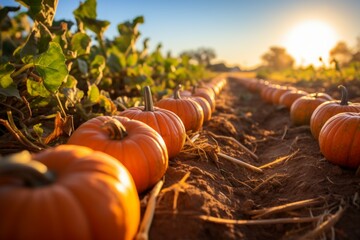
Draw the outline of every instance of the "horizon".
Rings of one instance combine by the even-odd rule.
[[[318,64],[314,58],[318,59],[316,51],[326,42],[327,47],[321,50],[322,58],[327,60],[327,56],[323,56],[328,48],[334,47],[337,42],[342,41],[346,42],[350,48],[355,47],[356,39],[360,34],[357,24],[360,20],[360,1],[352,0],[333,0],[301,1],[287,0],[269,1],[264,0],[251,2],[230,0],[224,2],[199,0],[195,2],[186,1],[172,2],[158,0],[154,1],[137,0],[129,1],[97,1],[97,19],[108,20],[111,24],[105,33],[106,38],[111,39],[118,34],[117,27],[119,23],[133,19],[138,16],[144,16],[145,22],[138,27],[141,34],[138,45],[146,38],[150,38],[149,47],[151,51],[161,42],[164,54],[170,51],[173,55],[179,55],[182,51],[195,50],[202,47],[214,49],[216,55],[215,62],[223,62],[231,66],[238,66],[242,69],[251,69],[261,64],[261,56],[268,51],[271,46],[285,47],[289,54],[295,58],[297,64]],[[55,16],[56,20],[63,19],[75,21],[72,13],[79,5],[80,1],[58,2],[58,8]],[[321,22],[326,27],[307,31],[298,27],[308,21]],[[16,6],[20,4],[12,0],[3,0],[2,6]],[[328,29],[328,35],[332,39],[325,38],[322,29]],[[306,56],[300,56],[307,51]],[[298,28],[298,32],[293,31]]]

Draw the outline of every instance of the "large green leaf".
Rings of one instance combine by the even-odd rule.
[[[66,60],[61,48],[58,44],[54,42],[50,42],[49,47],[47,51],[39,55],[34,58],[34,63],[36,70],[42,78],[45,87],[48,91],[52,92],[56,92],[64,81],[65,81],[68,76],[68,70],[64,60]]]
[[[71,45],[72,45],[71,49],[75,52],[77,52],[77,56],[90,53],[90,49],[91,39],[88,35],[84,33],[79,32],[75,34],[74,34],[71,40]]]

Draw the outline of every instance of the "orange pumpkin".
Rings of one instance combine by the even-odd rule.
[[[150,87],[146,86],[144,89],[144,106],[138,107],[133,107],[125,110],[119,113],[120,116],[124,116],[133,119],[138,120],[145,123],[151,127],[161,135],[167,147],[169,158],[176,156],[180,152],[183,147],[185,143],[186,137],[186,131],[183,123],[181,119],[174,113],[166,109],[154,107]]]
[[[168,155],[166,145],[162,137],[153,129],[144,123],[136,120],[131,120],[127,117],[115,116],[100,116],[89,120],[79,126],[69,138],[68,144],[87,146],[95,150],[104,152],[116,158],[126,167],[133,177],[138,192],[142,192],[152,186],[162,178],[165,173],[168,166]]]
[[[311,117],[310,122],[310,128],[311,132],[315,139],[318,139],[319,134],[321,129],[327,120],[331,117],[339,113],[344,112],[360,112],[360,104],[359,104],[348,102],[348,94],[346,89],[344,86],[340,85],[339,87],[341,91],[342,95],[340,101],[336,100],[331,101],[327,101],[321,104],[316,108]]]
[[[211,111],[214,112],[215,110],[216,104],[215,97],[216,97],[214,92],[208,87],[199,87],[193,86],[193,88],[191,96],[203,97],[204,98],[208,101],[211,107]]]
[[[112,157],[108,155],[85,147],[68,145],[62,145],[44,150],[32,156],[26,151],[5,157],[0,161],[0,239],[96,239],[100,240],[111,239],[133,239],[137,231],[140,219],[140,201],[132,177],[125,167]],[[4,177],[7,181],[1,181]]]
[[[279,99],[279,105],[285,106],[288,109],[290,109],[294,101],[303,96],[309,95],[308,94],[308,93],[304,91],[294,89],[296,90],[293,90],[283,93]]]
[[[328,95],[324,93],[317,93],[315,94],[309,94],[309,95],[298,98],[291,106],[290,111],[290,118],[292,123],[297,126],[302,125],[309,125],[311,116],[315,109],[322,103],[328,100],[332,100],[332,98]]]
[[[279,86],[280,85],[271,84],[267,84],[269,85],[264,86],[261,91],[260,94],[262,100],[267,103],[272,103],[272,95],[274,92]]]
[[[342,112],[344,113],[339,113],[331,117],[324,125],[321,129],[319,135],[319,141],[320,151],[328,161],[338,165],[353,168],[358,168],[360,164],[360,113],[348,112]]]
[[[284,86],[280,86],[276,88],[272,93],[271,98],[271,102],[276,105],[279,105],[280,101],[280,97],[285,93],[295,89],[294,87]]]
[[[212,112],[211,107],[209,103],[205,98],[198,96],[196,96],[192,95],[192,91],[183,90],[185,91],[180,91],[180,94],[181,98],[190,98],[196,102],[200,105],[203,111],[204,117],[204,123],[210,120],[212,115]]]
[[[175,113],[182,121],[185,127],[186,131],[191,131],[195,132],[201,129],[204,119],[204,114],[202,109],[200,105],[193,100],[189,98],[181,98],[179,91],[180,91],[181,86],[177,86],[174,91],[173,97],[168,98],[164,98],[160,100],[156,103],[156,106],[162,108],[167,109]]]

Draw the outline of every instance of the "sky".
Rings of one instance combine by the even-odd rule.
[[[117,35],[117,25],[122,22],[130,20],[138,16],[144,16],[146,22],[140,26],[139,30],[141,34],[140,43],[146,38],[150,39],[149,44],[150,50],[154,49],[158,44],[162,44],[164,53],[170,52],[175,55],[187,50],[195,50],[201,47],[212,48],[216,54],[216,61],[223,61],[231,65],[238,65],[244,69],[249,69],[261,63],[261,56],[268,51],[270,46],[278,46],[288,48],[294,56],[298,64],[316,63],[310,57],[310,52],[316,52],[320,47],[327,48],[339,41],[345,41],[350,47],[354,47],[356,43],[356,38],[360,36],[360,0],[223,0],[97,0],[97,7],[98,19],[111,21],[111,25],[104,35],[110,39]],[[61,19],[74,20],[72,12],[78,7],[80,1],[68,0],[59,0],[55,19]],[[12,0],[1,0],[0,5],[7,6],[15,6],[19,4]],[[304,32],[304,26],[315,26],[324,26]],[[313,47],[305,49],[305,44]],[[301,56],[305,51],[307,55]],[[325,60],[327,56],[322,56]]]

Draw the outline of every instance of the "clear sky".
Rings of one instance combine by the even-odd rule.
[[[98,19],[108,20],[112,23],[106,33],[106,37],[111,38],[117,34],[117,24],[140,15],[144,15],[145,21],[139,29],[142,35],[140,42],[144,38],[150,38],[149,46],[152,50],[158,43],[162,43],[164,53],[170,51],[175,55],[185,50],[192,50],[202,47],[208,47],[215,50],[218,61],[225,61],[231,64],[238,64],[242,67],[251,67],[261,63],[261,55],[267,51],[270,46],[280,46],[292,48],[293,54],[301,54],[303,50],[300,45],[305,42],[309,44],[316,38],[319,46],[323,41],[332,44],[340,40],[346,41],[351,47],[356,45],[356,37],[360,36],[360,0],[226,0],[183,0],[179,1],[171,0],[97,0]],[[73,20],[72,11],[79,6],[79,1],[69,0],[59,0],[58,8],[55,19],[63,18]],[[298,25],[309,20],[316,21],[325,24],[331,33],[324,35],[321,28],[310,31],[303,31],[297,30],[292,36],[292,41],[289,35],[295,29],[302,29]],[[1,0],[1,5],[18,5],[14,0]],[[298,62],[307,63],[304,56],[295,56]]]

